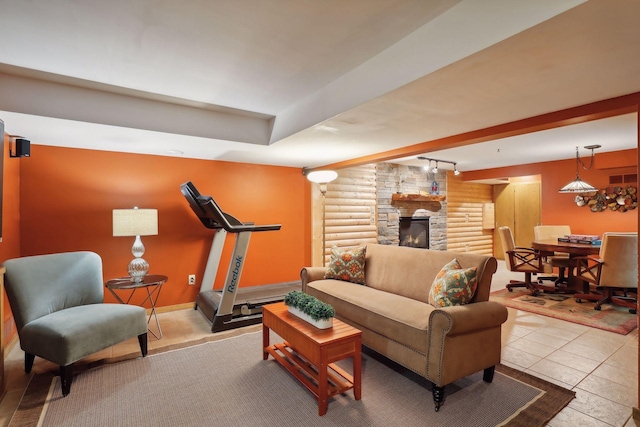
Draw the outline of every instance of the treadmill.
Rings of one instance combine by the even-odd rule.
[[[262,305],[282,301],[286,294],[294,290],[301,290],[301,281],[239,288],[239,284],[245,261],[251,233],[280,230],[282,224],[258,225],[242,222],[222,210],[211,196],[201,194],[189,180],[181,185],[181,191],[196,215],[206,228],[216,230],[213,239],[205,271],[195,305],[212,324],[212,333],[262,322]],[[223,288],[219,290],[213,289],[226,237],[230,233],[235,235],[235,245]]]

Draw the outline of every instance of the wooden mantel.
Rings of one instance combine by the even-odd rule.
[[[434,195],[412,194],[392,194],[392,201],[417,202],[440,202],[446,200],[446,195]]]

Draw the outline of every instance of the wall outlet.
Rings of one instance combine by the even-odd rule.
[[[188,284],[191,285],[195,285],[196,279],[196,275],[194,274],[190,274],[188,277]]]

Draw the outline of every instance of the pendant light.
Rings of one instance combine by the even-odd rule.
[[[594,150],[601,147],[601,145],[590,145],[583,148],[591,150],[591,159],[589,167],[585,166],[579,156],[578,148],[576,145],[576,178],[572,181],[560,189],[558,193],[578,193],[591,192],[598,191],[598,189],[587,183],[581,180],[579,176],[579,165],[581,165],[586,171],[592,168],[594,160]]]

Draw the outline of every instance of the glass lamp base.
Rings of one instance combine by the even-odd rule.
[[[149,265],[147,261],[139,257],[137,257],[130,262],[128,266],[128,272],[132,282],[137,282],[135,283],[141,282],[144,277],[147,273],[149,269]]]

